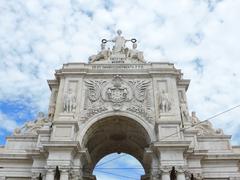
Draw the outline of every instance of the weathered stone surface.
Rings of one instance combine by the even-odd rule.
[[[91,56],[88,64],[80,63],[74,63],[64,64],[62,69],[56,71],[56,79],[48,81],[52,94],[50,99],[48,116],[46,118],[41,112],[36,120],[27,122],[22,128],[17,128],[11,136],[7,137],[6,145],[0,148],[0,179],[37,179],[41,173],[42,179],[53,180],[58,167],[61,173],[61,179],[96,179],[92,174],[95,165],[101,158],[110,153],[117,152],[129,153],[138,159],[142,164],[146,173],[140,179],[160,179],[170,180],[171,173],[179,180],[190,179],[193,175],[195,179],[240,179],[239,165],[240,155],[240,147],[231,147],[230,140],[231,136],[226,135],[219,129],[215,131],[210,122],[201,123],[194,112],[189,116],[186,94],[189,84],[189,80],[182,79],[182,73],[170,63],[145,63],[142,52],[136,50],[136,39],[126,40],[118,30],[118,34],[113,40],[102,40],[102,49],[97,55]],[[113,48],[106,49],[106,43],[114,43]],[[133,48],[131,49],[126,46],[127,42],[132,42]],[[172,170],[174,166],[175,176]]]

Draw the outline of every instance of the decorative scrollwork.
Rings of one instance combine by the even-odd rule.
[[[98,100],[100,96],[100,87],[98,83],[98,81],[88,80],[89,81],[85,81],[85,83],[88,89],[87,90],[87,97],[88,97],[90,101],[94,102]]]
[[[135,91],[134,95],[137,100],[141,102],[145,100],[146,96],[146,92],[148,85],[149,87],[150,81],[143,80],[139,80],[137,81],[128,81],[133,85],[134,89],[134,93]]]
[[[134,113],[141,116],[148,121],[151,122],[153,121],[152,115],[153,113],[152,106],[152,102],[150,96],[149,88],[150,84],[150,81],[144,80],[123,80],[120,75],[115,75],[111,81],[99,80],[85,80],[85,84],[87,88],[86,91],[85,108],[84,106],[85,114],[85,119],[100,113],[104,111],[111,110],[117,111],[122,110],[126,110]]]

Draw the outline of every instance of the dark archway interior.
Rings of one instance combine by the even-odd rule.
[[[146,174],[151,165],[145,162],[144,161],[144,152],[145,148],[149,147],[150,139],[145,129],[139,123],[134,120],[127,117],[119,116],[111,116],[98,121],[89,128],[84,137],[83,141],[84,145],[88,150],[91,157],[92,163],[87,165],[89,169],[93,170],[98,161],[105,156],[109,154],[117,152],[118,153],[126,153],[131,155],[141,162],[141,163],[144,168]]]

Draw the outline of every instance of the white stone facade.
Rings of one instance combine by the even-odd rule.
[[[205,122],[198,125],[199,121],[194,112],[190,115],[188,111],[186,94],[190,81],[182,78],[182,73],[170,63],[146,63],[141,51],[136,50],[136,39],[126,40],[120,33],[114,40],[103,40],[102,49],[97,55],[91,56],[88,64],[82,63],[74,63],[64,64],[62,69],[56,71],[55,75],[56,79],[47,81],[52,93],[50,100],[49,113],[46,118],[40,113],[36,121],[26,123],[22,128],[16,129],[13,134],[7,138],[5,147],[0,147],[0,180],[20,180],[35,179],[54,180],[57,173],[56,167],[58,167],[60,175],[60,180],[86,180],[95,179],[92,172],[97,162],[106,155],[115,152],[124,152],[132,155],[141,162],[145,170],[144,180],[169,180],[173,179],[180,180],[200,179],[209,180],[240,180],[240,147],[233,147],[230,143],[231,136],[224,134],[221,129],[214,130],[210,122]],[[115,43],[113,50],[105,49],[106,41]],[[130,40],[133,44],[133,49],[129,49],[125,45]]]

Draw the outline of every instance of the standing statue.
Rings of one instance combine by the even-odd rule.
[[[52,121],[55,113],[56,104],[57,92],[58,91],[54,91],[52,94],[50,103],[48,113],[48,117],[50,121]]]
[[[115,44],[113,47],[113,52],[116,53],[120,52],[124,52],[125,48],[125,45],[127,41],[132,41],[130,40],[126,40],[122,35],[121,37],[122,32],[121,30],[117,30],[117,35],[113,40],[109,40],[110,42],[114,42]]]
[[[101,51],[96,54],[89,57],[89,63],[93,63],[99,61],[106,61],[106,63],[108,63],[114,61],[121,62],[125,60],[134,60],[131,62],[144,62],[143,52],[137,50],[137,41],[135,38],[129,39],[125,39],[123,35],[122,37],[122,32],[121,30],[117,30],[117,36],[112,39],[108,40],[106,39],[102,39],[101,47]],[[106,43],[107,43],[109,42],[113,43],[113,46],[111,50],[110,50],[109,46],[107,49],[106,47]],[[133,43],[132,48],[133,49],[126,47],[126,43],[129,42],[129,41]]]
[[[69,88],[67,93],[64,98],[64,112],[70,113],[74,113],[76,109],[76,98],[71,88]]]
[[[184,122],[188,121],[189,117],[188,110],[186,103],[184,103],[180,102],[180,111],[182,119],[183,123]]]
[[[169,100],[168,93],[166,93],[163,89],[161,94],[160,92],[159,99],[159,108],[160,112],[165,113],[170,111],[171,109],[171,102]]]

